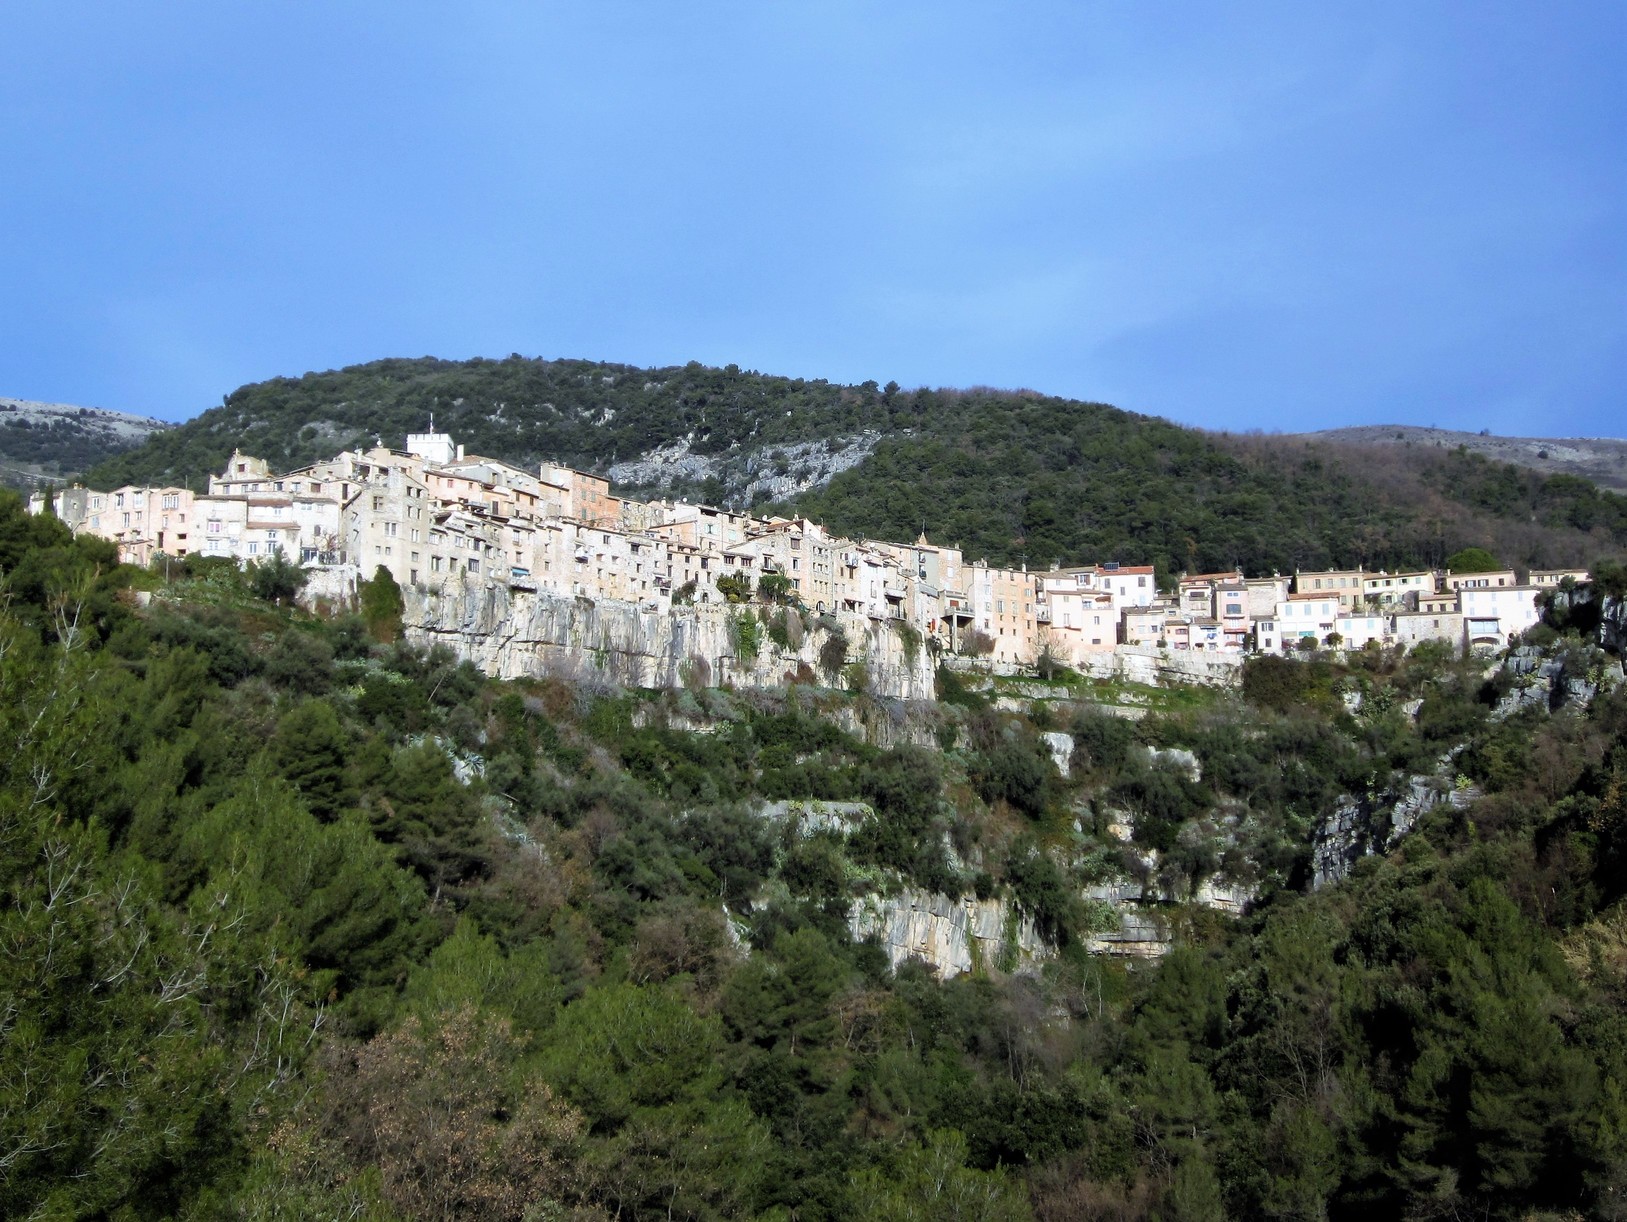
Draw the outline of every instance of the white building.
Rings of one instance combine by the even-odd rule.
[[[1467,649],[1500,650],[1508,647],[1514,638],[1536,624],[1540,618],[1537,601],[1542,589],[1532,586],[1516,586],[1481,588],[1463,586],[1459,591],[1465,645]]]

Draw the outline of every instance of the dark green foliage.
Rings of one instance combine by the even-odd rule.
[[[328,456],[336,445],[370,444],[375,433],[392,445],[426,426],[430,413],[473,452],[494,455],[528,467],[547,459],[589,469],[613,454],[630,455],[686,437],[698,454],[725,454],[733,443],[753,437],[764,446],[874,428],[886,418],[881,400],[869,390],[698,365],[653,369],[577,360],[550,361],[513,356],[497,361],[389,360],[242,387],[191,422],[157,436],[135,455],[122,455],[97,467],[91,481],[107,488],[125,482],[198,480],[221,469],[234,446],[267,459],[281,471]],[[305,427],[316,421],[338,426],[325,434]]]
[[[127,622],[127,613],[115,595],[130,582],[130,572],[118,565],[116,545],[87,535],[73,536],[53,515],[28,515],[19,495],[0,488],[0,589],[10,598],[14,615],[55,639],[88,635],[104,640]]]
[[[1446,558],[1444,565],[1450,572],[1468,574],[1495,572],[1503,567],[1493,555],[1482,547],[1469,547],[1454,553]]]
[[[1033,920],[1042,935],[1054,943],[1065,944],[1071,931],[1080,925],[1079,901],[1053,859],[1030,840],[1022,839],[1014,843],[1005,865],[1012,892],[1022,911]]]
[[[361,615],[373,640],[388,644],[400,637],[404,607],[403,595],[392,574],[384,566],[378,565],[371,580],[359,583],[358,594]]]
[[[758,592],[763,601],[771,603],[795,602],[795,589],[790,578],[781,573],[765,573],[758,583]]]
[[[306,583],[308,575],[304,569],[287,559],[279,548],[269,559],[249,566],[250,584],[255,596],[269,602],[291,605],[300,590]]]
[[[1036,736],[1006,733],[980,751],[971,766],[971,773],[980,794],[986,802],[1004,801],[1031,818],[1039,818],[1044,814],[1056,777],[1056,770],[1047,748]]]
[[[1069,768],[1088,770],[1101,775],[1110,775],[1121,770],[1129,763],[1135,736],[1133,725],[1121,718],[1104,713],[1086,712],[1077,717],[1070,728],[1074,741],[1074,751]]]
[[[943,703],[978,711],[989,708],[989,701],[981,694],[971,689],[963,677],[941,663],[936,670],[935,681],[936,697]]]
[[[641,693],[599,700],[556,680],[492,683],[444,651],[371,643],[356,617],[322,621],[256,598],[251,583],[211,566],[181,566],[150,608],[109,607],[108,634],[66,632],[50,582],[76,555],[58,530],[0,517],[0,544],[24,582],[0,621],[0,994],[1,1212],[10,1217],[418,1216],[847,1217],[1609,1217],[1627,1176],[1627,973],[1621,904],[1627,880],[1627,693],[1588,707],[1491,719],[1481,664],[1440,650],[1264,667],[1231,696],[1127,721],[1059,703],[1042,718],[991,710],[948,677],[966,707],[924,713],[833,693]],[[1016,950],[979,943],[977,970],[947,981],[848,938],[848,910],[892,887],[1010,899],[1058,952],[1033,974],[1006,975]],[[1447,752],[1485,796],[1427,814],[1396,852],[1319,891],[1304,886],[1310,829],[1341,794],[1375,793]],[[1177,949],[1131,970],[1085,952],[1102,915],[1081,889],[1136,859],[1090,831],[1123,807],[1162,856],[1141,912],[1166,922]],[[1153,901],[1154,890],[1228,869],[1261,881],[1260,900],[1237,920]],[[761,818],[760,801],[823,797],[869,803],[821,823]],[[1556,628],[1551,655],[1565,675],[1589,674],[1599,659]],[[1038,737],[1039,726],[1068,726],[1076,747],[1064,782]],[[948,743],[881,750],[839,726],[876,726],[892,740]]]
[[[818,656],[820,669],[828,679],[833,681],[841,675],[847,660],[849,643],[844,633],[839,628],[827,632],[824,640],[820,646]]]
[[[282,773],[300,794],[311,813],[324,820],[332,821],[347,804],[348,790],[346,763],[348,739],[332,706],[325,701],[313,700],[296,708],[281,720],[273,746],[273,757]]]
[[[1242,678],[1242,690],[1245,697],[1254,704],[1280,711],[1286,711],[1305,698],[1311,687],[1313,673],[1308,666],[1280,656],[1267,654],[1248,657],[1244,664]]]

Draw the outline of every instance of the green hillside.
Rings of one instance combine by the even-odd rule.
[[[1627,1180],[1627,713],[1620,658],[1595,644],[1614,570],[1530,636],[1566,699],[1501,707],[1520,677],[1436,648],[1250,662],[1237,693],[1187,691],[1138,722],[1107,715],[1088,684],[1007,711],[945,671],[940,702],[906,708],[795,683],[777,691],[623,691],[601,676],[493,681],[447,652],[398,642],[389,615],[320,617],[275,601],[285,573],[193,558],[162,573],[120,566],[108,541],[79,536],[0,491],[0,734],[0,1215],[7,1218],[560,1220],[961,1218],[987,1222],[1255,1218],[1615,1218]],[[852,934],[854,906],[884,904],[908,916],[922,888],[951,906],[1003,900],[1009,917],[996,949],[950,980]],[[1390,854],[1362,857],[1345,880],[1310,890],[1313,835],[1347,795],[1398,792],[1445,756],[1461,799],[1430,810]],[[1123,886],[1174,943],[1166,956],[1127,964],[1090,948],[1120,915],[1094,888]],[[1208,880],[1246,885],[1258,899],[1236,917],[1183,900]],[[862,802],[835,826],[772,815],[766,803]],[[1024,970],[1018,921],[1030,922],[1045,952]],[[1040,735],[1071,735],[1066,775]]]
[[[687,437],[696,453],[716,455],[738,442],[756,447],[887,425],[889,404],[875,386],[855,388],[697,365],[656,369],[578,360],[550,361],[513,356],[500,360],[387,360],[294,378],[279,378],[239,388],[222,403],[141,449],[101,465],[91,475],[98,482],[199,480],[221,467],[235,446],[268,459],[278,470],[300,465],[378,437],[398,447],[407,433],[425,431],[432,413],[437,429],[452,433],[471,450],[528,466],[547,459],[590,469]]]

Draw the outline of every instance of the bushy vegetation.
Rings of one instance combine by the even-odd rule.
[[[1490,716],[1497,685],[1438,651],[1291,662],[1250,670],[1248,694],[1124,721],[1080,702],[1032,716],[1001,711],[946,670],[957,703],[914,710],[815,689],[633,693],[556,679],[494,683],[441,650],[424,652],[343,611],[322,619],[257,593],[256,575],[203,561],[143,574],[0,497],[0,946],[1,1214],[8,1217],[957,1217],[986,1219],[1614,1215],[1627,1171],[1627,934],[1623,934],[1627,696],[1602,697],[1589,711]],[[1055,949],[1036,972],[1013,976],[1005,959],[947,983],[848,935],[854,898],[899,887],[1008,898]],[[1332,800],[1433,766],[1448,749],[1480,802],[1435,813],[1391,857],[1366,860],[1344,885],[1306,893],[1308,827]],[[1249,878],[1261,902],[1238,921],[1168,905],[1178,949],[1133,971],[1087,953],[1102,916],[1081,886],[1127,872],[1152,847],[1172,879]],[[854,802],[846,830],[762,817],[762,802]],[[1042,724],[1073,735],[1065,778],[1040,735]],[[1135,843],[1117,846],[1107,823],[1130,821]]]

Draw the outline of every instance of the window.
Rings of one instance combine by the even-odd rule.
[[[179,502],[179,494],[164,494],[162,498],[162,508],[169,509],[178,508]]]
[[[222,524],[219,520],[212,520],[207,523],[207,532],[213,534],[217,534],[221,532]]]
[[[467,568],[470,573],[479,573],[479,561],[474,558],[470,558],[467,563]]]

